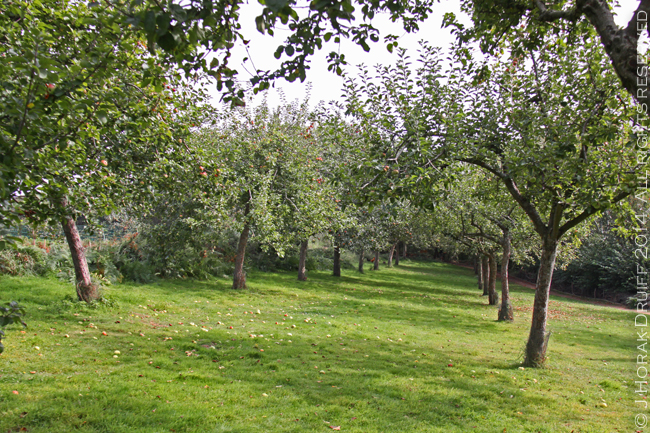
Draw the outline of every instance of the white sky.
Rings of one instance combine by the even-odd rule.
[[[393,64],[397,58],[396,51],[392,54],[388,52],[383,41],[383,35],[392,34],[400,36],[398,40],[399,46],[408,50],[411,57],[417,57],[418,41],[424,40],[431,45],[445,48],[450,46],[455,40],[448,29],[441,28],[442,18],[446,12],[453,12],[464,24],[469,25],[470,18],[460,12],[460,2],[456,1],[442,0],[434,9],[428,20],[420,24],[420,32],[409,34],[403,30],[400,23],[393,23],[384,16],[376,17],[373,23],[380,31],[380,41],[374,44],[369,42],[371,49],[368,53],[351,41],[343,40],[340,45],[340,52],[345,55],[349,65],[344,69],[354,76],[357,64],[364,64],[369,66]],[[262,7],[254,0],[248,0],[248,4],[243,7],[241,16],[242,32],[250,41],[247,52],[242,42],[237,45],[230,60],[230,66],[240,71],[238,81],[247,82],[250,76],[242,66],[242,59],[250,57],[243,65],[252,73],[254,69],[275,70],[285,55],[278,61],[273,55],[278,45],[282,44],[290,31],[282,26],[276,29],[274,37],[260,34],[256,29],[254,18],[261,13]],[[269,105],[273,106],[281,102],[277,89],[282,89],[288,100],[305,99],[308,83],[312,83],[310,102],[312,106],[319,102],[339,99],[342,93],[343,78],[327,70],[326,55],[332,51],[339,51],[339,45],[332,41],[324,44],[322,50],[316,52],[312,57],[306,80],[303,84],[298,81],[291,83],[282,79],[275,81],[275,87],[268,92]],[[626,25],[638,5],[638,1],[624,0],[625,5],[615,8],[617,13],[616,22],[620,25]],[[213,84],[209,84],[208,88],[217,103],[221,96]],[[256,96],[252,104],[258,104],[262,96]]]

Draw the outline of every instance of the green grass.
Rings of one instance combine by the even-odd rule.
[[[497,312],[478,291],[472,271],[440,263],[404,262],[400,267],[360,275],[351,271],[338,278],[312,271],[307,282],[298,282],[292,273],[249,275],[249,290],[237,292],[229,289],[230,281],[167,281],[146,285],[124,284],[108,287],[107,294],[117,305],[92,309],[62,300],[74,289],[54,279],[0,278],[1,300],[18,300],[27,307],[29,328],[23,334],[17,326],[7,330],[6,351],[0,358],[0,432],[26,430],[30,432],[325,432],[335,425],[348,432],[609,432],[633,430],[635,333],[632,313],[559,298],[550,300],[550,360],[546,369],[520,369],[521,356],[528,332],[533,290],[512,286],[515,323],[496,323]]]

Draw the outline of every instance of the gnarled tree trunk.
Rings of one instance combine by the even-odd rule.
[[[338,245],[334,246],[334,250],[333,271],[333,276],[338,277],[342,276],[341,275],[340,258],[340,249]]]
[[[75,221],[74,217],[68,217],[62,220],[62,226],[70,251],[73,263],[75,274],[77,296],[80,301],[89,302],[100,299],[98,286],[92,284],[90,273],[87,262],[83,245]]]
[[[365,249],[363,248],[362,248],[359,256],[358,271],[363,274],[364,272],[365,253]]]
[[[508,271],[510,255],[511,255],[511,242],[510,235],[508,230],[504,230],[503,243],[503,254],[501,268],[501,278],[502,296],[501,305],[498,316],[498,321],[514,321],[514,316],[512,306],[510,302],[509,291]]]
[[[489,277],[490,273],[488,260],[488,256],[484,254],[483,254],[481,258],[481,263],[483,279],[483,292],[482,296],[488,296],[489,292]]]
[[[392,244],[389,250],[388,260],[387,267],[391,268],[393,265],[393,258],[395,250],[396,245],[394,244],[393,246]]]
[[[308,246],[308,240],[304,240],[300,246],[300,252],[298,270],[298,280],[303,281],[307,281],[306,270],[306,262]]]
[[[489,305],[498,305],[498,295],[496,291],[497,267],[496,257],[493,252],[488,255],[489,271],[488,293],[489,301]]]
[[[524,364],[528,366],[539,366],[543,365],[546,359],[546,353],[548,342],[550,335],[546,332],[548,306],[552,277],[556,258],[558,241],[547,234],[543,240],[542,252],[536,285],[531,328],[528,341],[526,347],[526,354]]]
[[[233,289],[242,289],[246,288],[246,277],[243,268],[247,243],[250,230],[250,223],[247,219],[239,239],[235,263],[235,267],[233,281]],[[250,210],[250,206],[247,202],[244,213],[244,218],[247,218]]]
[[[379,268],[380,251],[378,250],[376,250],[375,255],[374,265],[373,270],[378,270]]]

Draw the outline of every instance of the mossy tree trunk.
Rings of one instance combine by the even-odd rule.
[[[539,366],[543,365],[546,359],[546,352],[550,335],[546,329],[549,297],[552,278],[557,252],[558,240],[546,235],[543,241],[542,252],[537,279],[531,327],[528,341],[526,347],[526,354],[524,364],[530,366]]]

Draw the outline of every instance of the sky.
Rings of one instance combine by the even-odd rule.
[[[339,51],[344,54],[349,64],[344,70],[353,76],[356,72],[356,65],[363,64],[369,66],[394,64],[397,58],[396,51],[389,53],[381,39],[378,43],[371,44],[371,50],[367,53],[360,47],[348,40],[343,40],[340,45],[331,42],[323,44],[323,49],[316,52],[312,58],[306,81],[302,83],[298,81],[291,83],[282,79],[275,81],[275,89],[270,89],[267,96],[270,105],[275,106],[281,102],[279,91],[280,87],[289,101],[296,99],[302,100],[306,97],[308,86],[311,85],[310,98],[310,105],[314,106],[320,101],[338,100],[342,94],[343,78],[327,70],[326,55],[332,51]],[[252,72],[256,69],[273,70],[281,63],[273,55],[278,45],[282,44],[290,30],[282,25],[276,29],[274,37],[260,34],[256,29],[254,18],[259,15],[263,7],[255,0],[248,0],[247,4],[243,6],[241,15],[242,33],[251,39],[247,49],[240,41],[234,49],[230,62],[231,66],[239,70],[239,81],[246,83],[251,76],[244,68]],[[421,24],[418,32],[409,34],[403,30],[400,23],[393,23],[383,15],[378,17],[372,22],[380,31],[381,36],[392,34],[399,36],[399,46],[408,50],[416,58],[419,41],[423,40],[431,45],[443,48],[449,47],[455,40],[449,29],[442,29],[442,20],[445,13],[452,11],[463,24],[469,25],[471,21],[468,16],[460,12],[460,1],[442,0],[435,8],[428,20]],[[617,14],[616,21],[619,25],[626,25],[638,5],[637,1],[625,0],[624,5],[614,8]],[[221,96],[212,84],[207,88],[217,102]],[[258,96],[246,103],[256,105],[261,102],[262,97]],[[245,63],[241,61],[246,57],[250,58]]]

